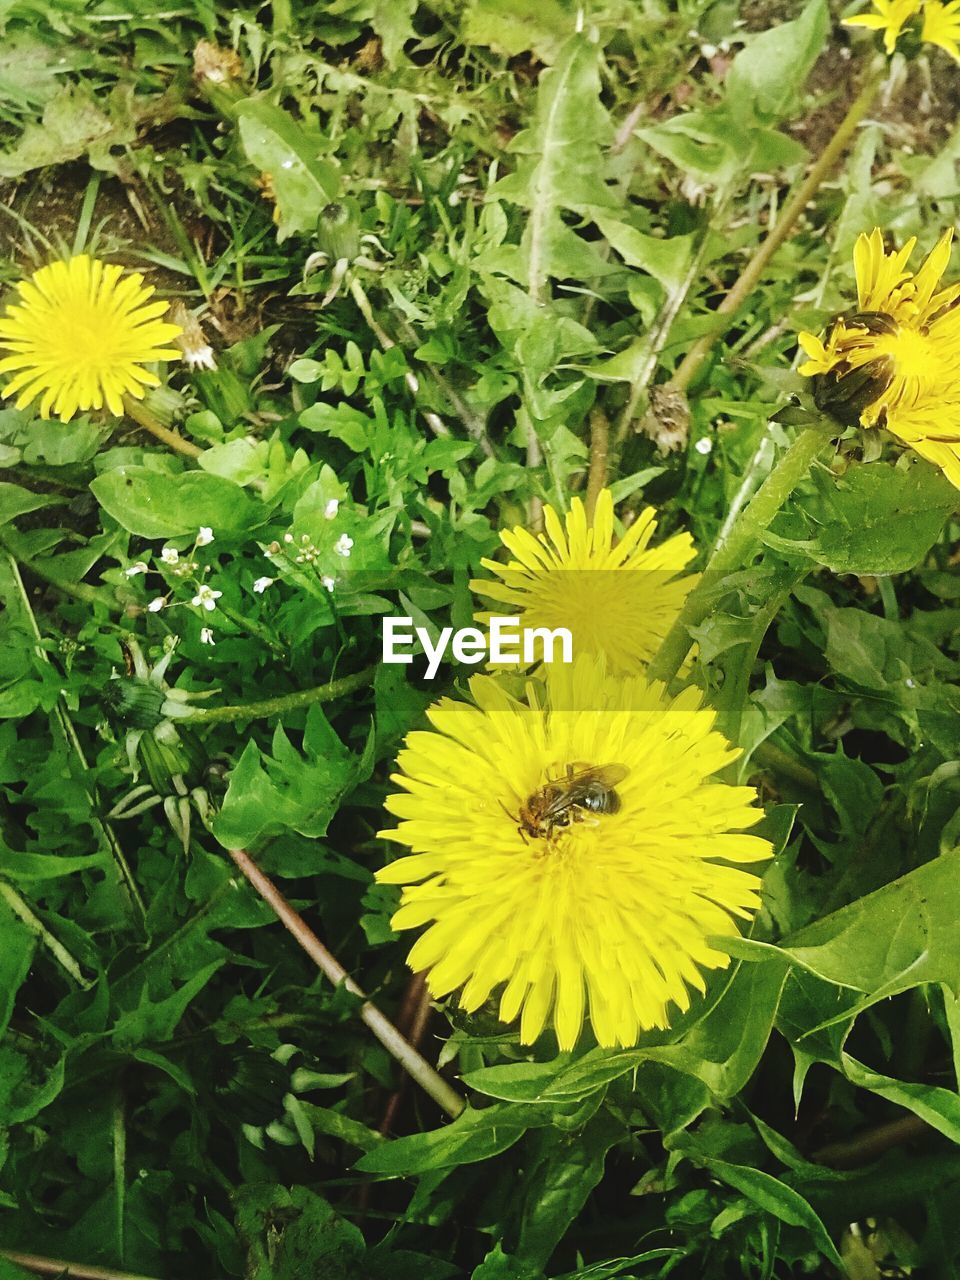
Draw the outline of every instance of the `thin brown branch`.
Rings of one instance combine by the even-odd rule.
[[[454,1118],[464,1110],[465,1102],[457,1092],[399,1032],[380,1010],[367,998],[362,990],[245,850],[233,849],[228,851],[232,860],[250,884],[270,907],[302,948],[335,987],[341,985],[363,1000],[360,1010],[360,1017],[384,1047],[447,1114]]]
[[[64,1280],[154,1280],[154,1278],[135,1273],[120,1271],[98,1266],[90,1266],[61,1259],[50,1258],[44,1256],[0,1249],[0,1257],[38,1275],[60,1277]]]
[[[894,1120],[864,1131],[850,1139],[826,1145],[812,1154],[812,1161],[837,1168],[854,1168],[870,1162],[888,1150],[921,1137],[933,1131],[930,1126],[917,1115],[909,1113]]]

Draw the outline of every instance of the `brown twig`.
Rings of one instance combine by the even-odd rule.
[[[934,1131],[917,1115],[911,1113],[862,1132],[852,1138],[827,1145],[813,1153],[811,1159],[817,1163],[839,1168],[854,1168],[868,1163],[890,1149]]]
[[[464,1110],[465,1102],[457,1092],[399,1032],[385,1016],[364,994],[362,990],[244,849],[230,849],[229,855],[242,874],[273,911],[309,957],[335,986],[343,985],[346,989],[363,1000],[360,1010],[360,1017],[384,1047],[447,1114],[454,1118]]]
[[[597,407],[592,410],[590,417],[590,459],[585,504],[587,520],[592,522],[597,502],[607,480],[609,449],[609,420],[601,408]]]
[[[679,392],[687,389],[714,345],[730,325],[734,315],[752,292],[772,256],[787,238],[812,198],[836,164],[876,96],[886,64],[886,60],[875,69],[868,70],[861,89],[824,149],[815,161],[806,177],[788,200],[779,217],[715,312],[719,323],[697,341],[689,350],[671,380],[670,385]]]
[[[0,1250],[0,1257],[38,1275],[60,1277],[64,1280],[153,1280],[153,1278],[134,1273],[96,1266],[90,1266],[65,1260],[6,1250]]]
[[[396,1020],[397,1027],[413,1047],[419,1049],[429,1022],[431,1010],[431,997],[426,985],[426,976],[423,972],[412,975]],[[406,1075],[388,1100],[379,1131],[386,1136],[392,1131],[397,1113],[405,1095],[407,1080]]]

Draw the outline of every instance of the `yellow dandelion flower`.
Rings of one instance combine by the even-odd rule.
[[[938,287],[950,257],[953,230],[947,230],[915,274],[906,266],[917,241],[913,237],[900,251],[885,252],[879,228],[859,237],[853,250],[859,308],[834,319],[824,339],[805,332],[798,335],[799,344],[808,358],[798,371],[813,378],[814,397],[819,406],[846,425],[881,426],[940,468],[960,488],[960,284]]]
[[[939,0],[926,0],[923,11],[923,21],[921,33],[922,41],[936,45],[946,51],[951,57],[960,63],[960,0],[951,0],[947,3],[943,3]]]
[[[705,990],[702,970],[724,968],[729,958],[706,941],[712,935],[736,935],[735,917],[749,918],[759,905],[759,878],[733,864],[761,861],[772,853],[768,841],[743,832],[762,817],[753,787],[722,784],[710,778],[739,755],[714,728],[715,713],[701,707],[699,691],[689,687],[673,700],[641,678],[607,675],[603,659],[584,657],[545,669],[545,683],[529,681],[524,701],[512,697],[498,676],[478,675],[469,682],[474,703],[442,699],[428,713],[433,730],[409,733],[393,780],[403,790],[387,799],[387,810],[400,819],[397,829],[380,833],[412,851],[376,874],[380,882],[405,886],[392,925],[399,930],[427,927],[408,955],[411,968],[428,971],[427,985],[436,998],[460,988],[459,1005],[472,1012],[499,990],[499,1018],[508,1023],[520,1016],[520,1039],[531,1044],[550,1020],[562,1050],[574,1047],[588,1012],[594,1036],[601,1046],[633,1046],[642,1030],[668,1025],[668,1005],[689,1008],[689,987]]]
[[[106,407],[117,417],[123,412],[122,397],[127,394],[140,399],[146,387],[160,384],[156,375],[142,367],[146,362],[177,359],[181,353],[170,345],[181,332],[180,326],[160,320],[168,304],[149,301],[154,292],[139,273],[124,274],[122,268],[82,255],[42,267],[29,279],[18,284],[19,302],[10,306],[0,321],[0,348],[11,352],[0,360],[0,375],[13,374],[2,389],[3,396],[16,396],[16,408],[24,408],[40,397],[39,416],[46,418],[53,414],[65,422],[81,411]]]
[[[871,0],[875,12],[856,15],[843,20],[846,26],[860,26],[883,31],[885,52],[892,55],[900,38],[906,33],[911,35],[914,41],[933,44],[943,49],[956,60],[960,62],[960,0]]]
[[[923,0],[872,0],[873,6],[876,12],[856,15],[843,20],[843,25],[852,26],[861,26],[875,30],[881,30],[884,35],[884,47],[887,54],[892,56],[897,42],[904,28],[921,10]]]
[[[644,509],[618,542],[614,535],[612,494],[606,489],[600,493],[592,522],[579,498],[574,498],[564,521],[550,505],[544,511],[546,532],[535,536],[522,527],[500,533],[501,540],[513,558],[505,565],[484,558],[481,563],[500,580],[473,580],[470,587],[479,595],[508,606],[526,628],[569,628],[574,654],[604,654],[613,674],[636,674],[649,662],[675,620],[698,576],[681,573],[697,554],[689,533],[677,534],[656,547],[649,546],[658,526],[653,508]]]

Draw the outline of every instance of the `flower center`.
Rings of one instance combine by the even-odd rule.
[[[895,361],[897,375],[902,378],[934,380],[944,372],[942,356],[937,346],[926,333],[898,327],[896,333],[881,335],[872,345],[872,353],[877,356],[888,355]]]

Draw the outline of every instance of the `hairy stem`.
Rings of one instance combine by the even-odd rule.
[[[229,855],[240,871],[320,970],[336,986],[343,985],[346,989],[363,1000],[360,1010],[360,1017],[380,1042],[408,1073],[448,1115],[454,1118],[464,1110],[465,1102],[457,1092],[400,1033],[379,1009],[372,1003],[271,881],[259,868],[244,849],[230,849]]]
[[[78,962],[66,948],[47,928],[25,900],[8,882],[0,879],[0,897],[17,917],[30,929],[74,982],[83,989],[89,988],[92,983],[85,978]]]
[[[122,399],[126,415],[172,450],[187,458],[193,460],[201,456],[204,450],[175,432],[162,425],[143,403],[128,395]]]
[[[726,331],[735,314],[754,289],[771,258],[788,237],[810,201],[832,171],[874,99],[881,83],[886,67],[885,61],[868,70],[861,90],[838,125],[833,135],[799,186],[788,200],[779,217],[717,309],[718,324],[690,348],[670,382],[672,388],[681,392],[688,388],[715,344]]]
[[[714,606],[718,581],[724,575],[744,567],[752,557],[763,534],[823,447],[827,437],[821,425],[804,429],[773,469],[729,533],[726,541],[716,547],[698,584],[691,593],[649,668],[648,679],[668,683],[676,676],[692,644],[691,630],[702,622]]]
[[[590,417],[590,459],[585,504],[587,519],[592,521],[598,499],[607,481],[609,454],[609,420],[601,408],[594,408]]]
[[[356,673],[335,679],[315,687],[248,703],[206,708],[192,708],[190,714],[177,717],[178,722],[190,724],[205,724],[229,722],[242,719],[264,718],[309,706],[315,703],[325,703],[355,691],[371,683],[377,669],[374,664]]]

